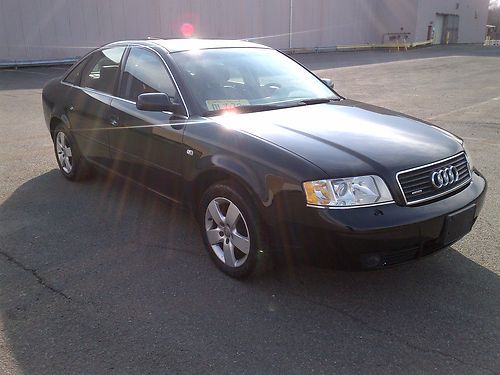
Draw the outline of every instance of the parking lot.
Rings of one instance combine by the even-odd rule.
[[[451,248],[417,262],[376,272],[350,272],[304,264],[290,264],[278,258],[274,270],[244,282],[230,279],[215,268],[203,248],[197,227],[189,213],[123,180],[99,176],[79,184],[66,181],[58,171],[50,139],[43,118],[40,95],[44,82],[63,73],[64,67],[29,68],[0,70],[0,373],[156,373],[177,372],[200,373],[302,373],[306,372],[379,373],[500,373],[500,229],[500,167],[500,48],[473,46],[430,47],[406,52],[340,52],[294,56],[323,77],[334,79],[336,89],[344,96],[393,109],[434,123],[466,139],[475,165],[488,178],[489,188],[485,207],[472,232]]]

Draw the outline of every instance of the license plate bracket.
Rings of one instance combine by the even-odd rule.
[[[469,232],[472,228],[474,222],[474,218],[477,205],[473,204],[453,213],[447,215],[443,229],[442,238],[442,244],[447,245],[457,241]]]

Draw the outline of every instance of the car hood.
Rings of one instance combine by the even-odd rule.
[[[330,177],[345,177],[366,174],[375,174],[394,177],[396,172],[436,161],[454,155],[462,150],[460,140],[455,136],[435,126],[405,115],[381,108],[350,100],[337,102],[288,108],[255,113],[221,116],[213,119],[224,126],[235,128],[277,145],[304,158],[318,166]]]

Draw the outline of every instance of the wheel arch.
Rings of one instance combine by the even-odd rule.
[[[271,226],[288,215],[289,210],[293,211],[293,207],[289,205],[290,201],[296,205],[298,193],[302,197],[302,189],[299,182],[291,178],[284,178],[275,170],[246,159],[236,158],[230,155],[214,155],[204,160],[200,159],[197,164],[196,169],[199,173],[187,178],[188,183],[184,198],[190,208],[196,211],[201,197],[208,187],[219,182],[228,181],[242,188],[243,192],[247,194],[262,220],[266,225]]]
[[[223,182],[227,182],[240,188],[256,202],[255,206],[262,206],[262,201],[260,195],[250,184],[246,178],[233,170],[219,166],[215,166],[198,174],[192,183],[191,196],[190,200],[194,205],[196,207],[200,201],[203,194],[210,186]],[[253,178],[251,182],[256,182]]]
[[[264,204],[265,200],[260,195],[263,189],[264,181],[261,182],[262,189],[254,189],[251,185],[253,179],[247,180],[244,175],[233,170],[219,166],[205,170],[197,176],[192,184],[193,188],[191,194],[192,199],[190,200],[192,210],[197,210],[204,193],[211,186],[222,183],[237,190],[246,202],[248,207],[254,214],[257,220],[255,224],[257,227],[257,240],[260,248],[268,248],[269,240],[269,226],[268,213]],[[195,215],[198,221],[202,218],[198,215]]]
[[[69,123],[67,118],[63,115],[64,116],[54,116],[50,119],[49,128],[50,134],[52,139],[54,139],[54,133],[57,126],[61,124],[65,125],[69,127]]]

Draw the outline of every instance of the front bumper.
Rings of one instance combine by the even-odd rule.
[[[379,268],[412,260],[450,246],[469,232],[483,206],[487,184],[485,179],[475,170],[471,183],[460,191],[440,200],[418,206],[401,206],[394,203],[385,205],[363,208],[341,209],[322,209],[305,207],[299,215],[293,217],[298,219],[281,224],[275,231],[279,233],[277,246],[286,249],[304,250],[299,252],[309,257],[313,256],[333,259],[336,263],[345,262],[366,268]]]

